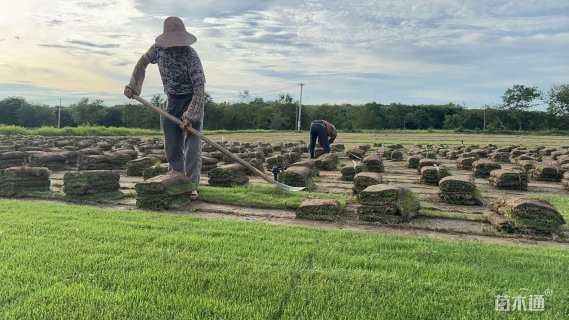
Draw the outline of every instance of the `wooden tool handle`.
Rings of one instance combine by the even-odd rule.
[[[184,127],[184,129],[194,135],[198,136],[202,140],[224,154],[245,167],[266,181],[273,184],[275,183],[274,179],[253,166],[248,162],[240,158],[219,144],[213,141],[207,137],[197,130],[191,127]],[[182,125],[182,121],[164,110],[153,105],[148,101],[136,95],[132,97],[141,103],[146,106],[152,109],[161,115],[165,118],[180,126]]]

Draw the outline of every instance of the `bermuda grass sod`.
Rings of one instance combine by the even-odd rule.
[[[274,209],[297,209],[304,200],[309,199],[326,199],[337,200],[343,209],[347,203],[354,201],[353,197],[346,195],[329,193],[309,192],[305,191],[299,192],[284,192],[270,185],[252,184],[247,186],[229,187],[222,187],[200,186],[200,199],[206,202],[259,208]]]
[[[480,243],[468,241],[456,242],[413,237],[407,238],[362,232],[322,230],[304,227],[279,226],[261,223],[200,219],[189,216],[125,211],[39,202],[0,200],[0,319],[319,319],[563,319],[569,317],[569,281],[567,277],[569,253],[565,248]],[[545,296],[545,312],[513,312],[503,315],[495,311],[496,295],[506,294],[510,296],[542,294],[549,289],[553,295]]]

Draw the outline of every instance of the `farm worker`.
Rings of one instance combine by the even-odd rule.
[[[320,146],[324,149],[324,153],[330,153],[330,146],[335,140],[337,136],[337,131],[334,125],[324,120],[315,120],[311,123],[310,130],[310,139],[309,150],[311,159],[315,158],[315,147],[317,139]]]
[[[181,174],[191,177],[194,187],[190,197],[194,200],[198,198],[198,187],[200,179],[201,165],[201,141],[197,136],[189,134],[184,128],[191,127],[201,132],[203,128],[205,93],[205,76],[199,56],[191,45],[198,41],[196,37],[187,31],[183,21],[177,17],[167,17],[164,22],[164,32],[156,38],[154,43],[146,53],[142,55],[135,67],[129,84],[124,89],[124,95],[131,99],[135,95],[140,95],[145,75],[145,71],[149,63],[158,64],[159,71],[167,98],[167,112],[182,120],[183,124],[180,127],[169,121],[164,121],[163,128],[165,139],[165,150],[167,159],[169,163],[170,174]]]

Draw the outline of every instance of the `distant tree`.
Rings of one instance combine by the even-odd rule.
[[[101,125],[111,127],[120,127],[124,126],[124,124],[122,120],[123,119],[123,115],[122,110],[118,107],[110,107],[105,110],[105,113],[103,117],[100,122]]]
[[[548,111],[552,114],[558,116],[569,116],[569,84],[563,84],[565,85],[555,86],[549,91],[547,99],[548,101]]]
[[[503,102],[501,108],[512,113],[513,116],[518,122],[520,132],[523,128],[522,115],[524,111],[528,111],[539,104],[542,97],[542,94],[538,87],[531,87],[523,85],[514,85],[513,87],[506,90],[502,98]]]
[[[30,104],[26,102],[24,98],[16,97],[9,97],[0,101],[0,124],[18,124],[18,114],[21,109],[30,107]]]
[[[82,125],[99,125],[105,113],[105,108],[103,104],[103,100],[98,99],[91,102],[88,98],[82,98],[77,104],[73,104],[70,106],[74,112],[74,119],[77,124]]]

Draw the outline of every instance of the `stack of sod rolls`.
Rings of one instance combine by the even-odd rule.
[[[499,170],[492,170],[489,180],[489,184],[494,187],[498,189],[528,191],[528,175],[524,171],[518,170],[513,170],[501,169]]]
[[[443,166],[425,166],[427,167],[422,167],[421,171],[421,175],[420,182],[423,184],[433,185],[437,185],[441,179],[451,175],[449,169]]]
[[[233,163],[235,164],[229,164],[217,167],[208,172],[209,179],[208,183],[212,186],[228,187],[235,186],[244,185],[249,183],[249,178],[247,174],[248,170],[240,164]]]
[[[142,182],[135,185],[136,193],[136,201],[137,207],[144,209],[157,210],[162,210],[176,208],[186,205],[190,203],[190,195],[193,188],[193,185],[190,178],[182,175],[161,175]]]
[[[0,170],[0,196],[9,197],[21,197],[28,196],[36,192],[49,192],[50,188],[50,172],[47,168],[35,167],[13,167]]]
[[[308,199],[303,201],[296,211],[296,218],[315,220],[334,221],[340,213],[341,209],[339,202],[335,200],[317,199]]]
[[[365,189],[370,186],[382,183],[382,177],[379,173],[371,172],[361,172],[356,174],[353,180],[354,184],[352,189],[354,194],[358,194]]]
[[[365,163],[366,169],[366,171],[373,172],[380,172],[378,173],[384,172],[384,166],[383,162],[380,157],[376,154],[366,156],[362,161],[364,165]]]
[[[450,204],[463,205],[481,205],[482,203],[480,193],[473,181],[472,176],[449,176],[440,180],[439,185],[440,191],[439,196],[442,201]]]
[[[405,188],[392,185],[383,185],[379,184],[368,187],[359,194],[358,198],[361,205],[357,210],[359,219],[363,221],[389,223],[399,223],[408,221],[417,215],[420,208],[420,204],[413,193],[409,190]]]
[[[495,162],[494,162],[487,160],[478,160],[473,163],[473,167],[472,169],[476,178],[486,178],[490,177],[490,173],[494,170],[501,169],[501,165]]]
[[[118,172],[110,171],[80,171],[78,172],[69,172],[65,173],[63,190],[66,195],[73,196],[85,196],[89,195],[102,194],[119,191],[120,187],[119,181],[121,176]]]
[[[506,197],[496,200],[492,207],[493,213],[488,218],[490,223],[498,229],[502,231],[529,234],[549,234],[558,232],[565,221],[563,217],[556,208],[547,202],[538,200],[516,197]]]
[[[312,173],[310,169],[306,167],[302,166],[294,166],[288,168],[284,171],[279,174],[278,177],[279,182],[283,183],[290,186],[297,187],[304,187],[310,190],[315,188],[315,186],[312,177]]]

